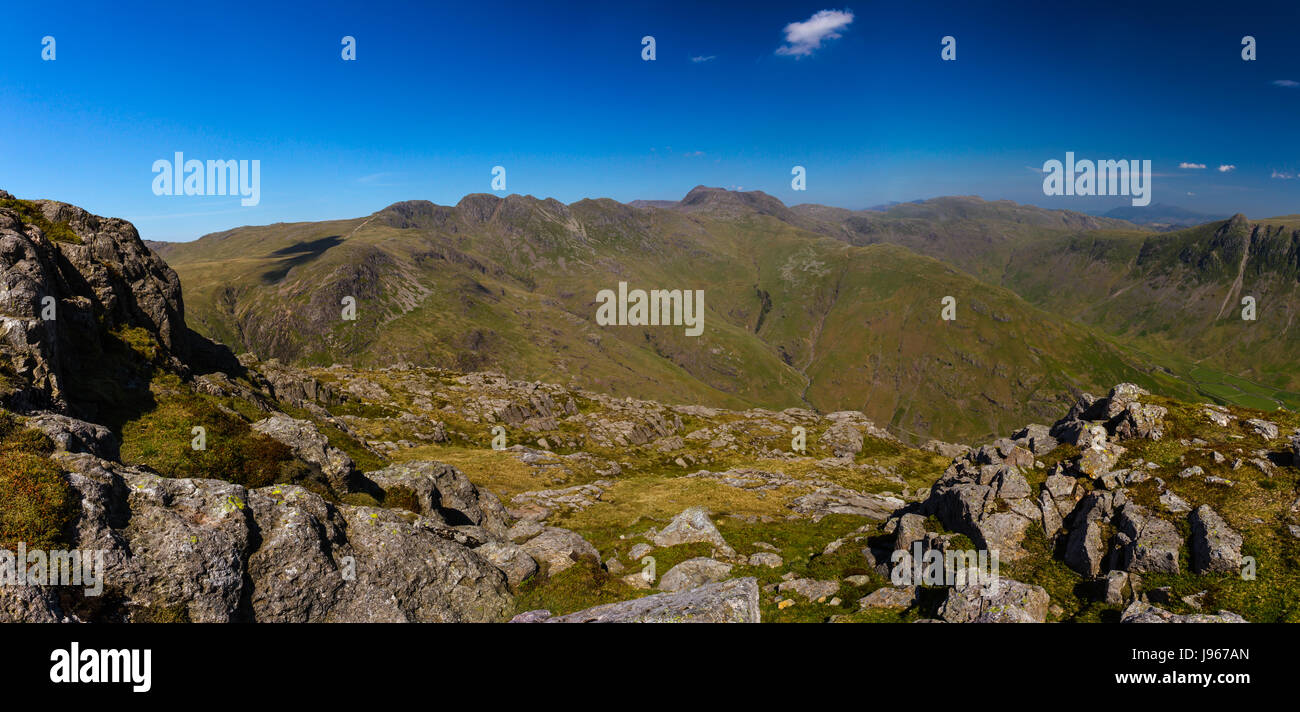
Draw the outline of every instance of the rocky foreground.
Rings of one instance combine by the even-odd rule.
[[[759,622],[1283,621],[1300,619],[1300,510],[1297,415],[1174,401],[1122,383],[1100,398],[1085,394],[1055,424],[1033,424],[979,447],[933,442],[914,448],[856,412],[729,410],[616,398],[573,387],[402,365],[380,370],[297,368],[230,352],[188,330],[176,277],[124,221],[102,219],[61,203],[16,201],[0,191],[0,547],[103,551],[104,593],[88,597],[80,587],[0,586],[0,621],[274,621]],[[919,557],[996,550],[1002,563],[998,587],[967,580],[898,585],[890,574]]]

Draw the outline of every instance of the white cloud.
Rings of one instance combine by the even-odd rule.
[[[1279,79],[1272,82],[1273,85],[1283,87],[1292,88],[1296,88],[1300,87],[1300,81],[1298,81],[1287,79]]]
[[[1221,173],[1227,173],[1235,170],[1237,166],[1230,164],[1222,164],[1216,169]]]
[[[823,40],[835,39],[841,36],[839,31],[847,27],[855,19],[852,10],[822,10],[814,14],[806,21],[789,23],[784,29],[786,44],[779,47],[775,52],[780,55],[808,56],[821,47]]]
[[[690,61],[694,63],[702,63],[711,61],[717,58],[715,56],[696,56],[692,57]]]
[[[1295,178],[1295,175],[1287,172],[1281,172],[1275,169],[1274,169],[1270,177],[1274,179],[1290,180]]]
[[[1183,162],[1179,164],[1179,169],[1205,169],[1207,165],[1196,163]]]

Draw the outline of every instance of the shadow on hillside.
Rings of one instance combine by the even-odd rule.
[[[300,243],[274,251],[272,255],[286,258],[279,261],[276,267],[261,274],[259,278],[263,285],[273,284],[282,280],[292,268],[311,262],[318,258],[326,251],[342,242],[342,236],[334,235],[307,242]]]

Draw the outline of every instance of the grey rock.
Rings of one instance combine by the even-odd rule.
[[[1168,512],[1178,514],[1186,513],[1191,511],[1191,506],[1184,500],[1171,491],[1166,490],[1159,496],[1159,501],[1162,507]]]
[[[249,562],[249,576],[253,586],[251,601],[255,620],[287,622],[461,622],[505,620],[513,606],[506,575],[486,557],[456,542],[453,531],[438,522],[422,518],[412,521],[397,511],[369,507],[335,506],[297,486],[276,486],[251,492],[250,508],[258,522],[263,542]]]
[[[1064,557],[1065,563],[1078,573],[1087,577],[1094,577],[1099,573],[1105,554],[1101,528],[1097,520],[1088,520],[1072,528],[1068,535]]]
[[[697,506],[688,508],[672,520],[669,525],[655,535],[653,539],[655,546],[665,547],[688,543],[705,542],[714,545],[720,554],[727,556],[734,556],[735,552],[725,540],[709,517],[706,509]]]
[[[337,494],[341,495],[353,490],[355,469],[352,459],[344,452],[330,445],[327,438],[310,421],[296,419],[282,413],[278,413],[251,425],[252,429],[289,447],[297,457],[319,468]]]
[[[926,533],[925,524],[925,518],[917,514],[908,513],[901,516],[897,521],[897,526],[895,532],[895,550],[910,550],[913,543],[924,538]]]
[[[591,558],[598,562],[600,558],[599,551],[580,535],[570,530],[554,527],[546,527],[541,534],[526,541],[522,546],[523,550],[535,560],[548,566],[548,575],[553,575],[568,569],[583,558]]]
[[[87,453],[97,457],[112,460],[119,459],[119,443],[117,437],[106,427],[54,413],[41,413],[26,420],[26,426],[42,432],[53,441],[58,449],[70,453]]]
[[[1128,503],[1121,508],[1115,519],[1116,527],[1129,538],[1128,544],[1119,550],[1119,568],[1131,572],[1156,572],[1179,574],[1179,555],[1182,545],[1182,537],[1174,525],[1157,517],[1136,504]]]
[[[452,526],[472,524],[482,527],[498,539],[512,539],[509,515],[499,499],[490,492],[478,488],[456,468],[442,463],[426,461],[409,461],[369,473],[365,476],[386,491],[402,488],[413,494],[418,506],[415,513],[441,520]]]
[[[862,432],[855,426],[847,422],[836,422],[825,430],[821,437],[821,444],[831,450],[835,457],[851,458],[857,455],[862,450],[864,442]]]
[[[497,541],[489,541],[474,549],[475,553],[482,557],[506,575],[509,585],[513,588],[535,575],[540,570],[537,562],[520,546],[509,542]]]
[[[1000,578],[994,583],[972,582],[951,588],[946,599],[939,609],[940,618],[949,623],[1041,623],[1046,621],[1050,599],[1045,589],[1006,578]]]
[[[133,226],[122,219],[98,217],[70,204],[38,199],[31,203],[49,223],[65,224],[81,243],[54,240],[11,208],[0,208],[0,358],[19,386],[12,402],[22,409],[65,412],[78,395],[65,392],[65,382],[71,370],[96,366],[83,360],[88,346],[111,347],[110,332],[130,327],[144,330],[161,345],[160,359],[182,371],[194,340],[184,322],[180,280],[174,271],[143,243]],[[42,319],[46,296],[54,299],[56,319]]]
[[[656,594],[628,601],[604,605],[562,616],[546,618],[546,623],[697,623],[756,623],[761,621],[759,602],[759,589],[756,579],[748,577],[710,584],[682,592]]]
[[[541,523],[531,520],[524,519],[517,522],[508,529],[506,533],[506,538],[516,543],[522,543],[527,540],[540,534],[546,528]]]
[[[782,592],[793,591],[814,602],[832,595],[839,591],[840,585],[839,581],[824,581],[808,578],[793,578],[778,585],[778,591]]]
[[[696,557],[682,562],[674,566],[661,577],[658,588],[663,591],[674,592],[697,588],[703,585],[726,580],[731,574],[733,566],[705,557]]]
[[[1132,603],[1126,608],[1121,617],[1121,623],[1248,623],[1243,617],[1235,613],[1220,610],[1217,615],[1201,614],[1177,615],[1141,600]]]
[[[1260,419],[1249,419],[1244,422],[1251,428],[1250,429],[1265,440],[1272,440],[1278,437],[1279,433],[1279,429],[1277,425],[1271,422]]]
[[[1208,505],[1201,505],[1189,517],[1192,533],[1191,542],[1192,564],[1194,571],[1199,574],[1236,572],[1240,570],[1242,537],[1230,528],[1226,522]]]
[[[916,589],[912,587],[891,587],[887,586],[878,589],[859,599],[859,606],[860,610],[876,609],[904,610],[912,606],[916,600]]]

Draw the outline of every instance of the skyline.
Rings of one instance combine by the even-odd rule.
[[[411,198],[453,205],[466,194],[492,192],[493,167],[507,169],[505,191],[570,203],[586,198],[678,200],[696,185],[763,191],[787,204],[814,203],[854,209],[949,195],[967,195],[1093,213],[1131,204],[1126,197],[1045,196],[1041,166],[1065,156],[1152,161],[1151,206],[1172,205],[1203,213],[1269,217],[1300,212],[1300,160],[1291,119],[1300,111],[1300,52],[1286,39],[1300,12],[1281,3],[1240,3],[1226,10],[1207,3],[1150,2],[1143,18],[1129,18],[1118,2],[1083,11],[1001,2],[996,13],[949,2],[921,2],[898,8],[871,3],[758,3],[701,8],[677,4],[631,3],[615,8],[581,2],[561,8],[410,8],[391,3],[324,3],[308,17],[271,4],[243,14],[193,7],[157,6],[150,22],[127,24],[116,10],[69,2],[16,8],[0,37],[0,187],[22,198],[53,198],[133,221],[145,239],[182,241],[243,225],[359,217]],[[195,159],[260,161],[260,201],[245,208],[237,196],[155,196],[151,166],[180,152]],[[792,167],[805,167],[807,191],[791,190]],[[1257,60],[1242,61],[1241,37],[1257,41]],[[940,58],[945,36],[956,38],[956,61]],[[341,59],[344,36],[355,37],[356,61]],[[41,60],[46,35],[57,40],[55,61]],[[642,60],[644,36],[655,37],[655,61]]]

